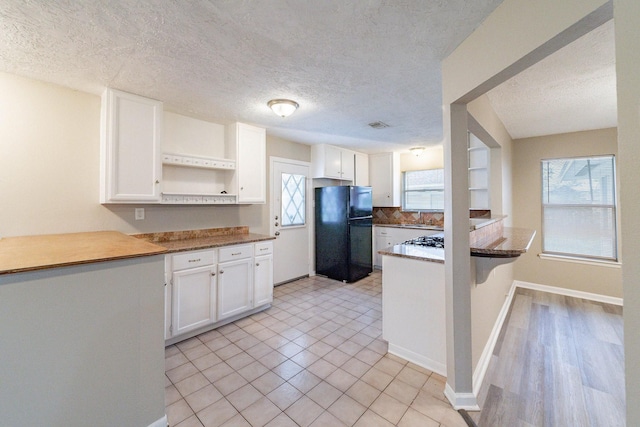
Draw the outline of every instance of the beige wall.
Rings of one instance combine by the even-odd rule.
[[[512,161],[511,156],[513,143],[503,124],[496,114],[485,95],[468,104],[468,111],[481,126],[484,132],[493,139],[493,145],[488,141],[482,141],[490,147],[490,193],[492,215],[506,215],[505,224],[510,225],[513,216],[512,211],[511,189],[512,185]],[[472,351],[472,365],[476,368],[513,281],[513,264],[506,264],[496,268],[484,284],[475,284],[475,278],[472,274],[471,299]]]
[[[617,154],[617,129],[598,130],[515,140],[514,147],[514,226],[533,229],[538,232],[528,254],[515,263],[515,279],[523,281],[622,298],[622,281],[620,268],[609,267],[571,262],[543,259],[537,256],[542,250],[541,186],[540,163],[541,159],[604,154]]]
[[[620,208],[621,250],[624,258],[622,277],[624,293],[624,329],[627,425],[633,425],[640,417],[640,363],[640,335],[638,331],[640,324],[640,264],[638,260],[640,252],[640,227],[637,222],[640,215],[640,146],[637,139],[640,134],[640,49],[638,49],[638,30],[640,26],[640,2],[631,0],[614,0],[617,87],[618,99],[618,172],[621,185],[619,190]]]
[[[164,231],[246,225],[256,232],[266,232],[265,205],[229,206],[207,206],[99,205],[99,192],[100,97],[51,84],[7,74],[0,73],[0,193],[3,199],[3,207],[0,211],[0,236],[13,236],[103,230],[116,230],[128,233]],[[310,147],[267,136],[267,154],[309,161]],[[144,207],[146,220],[134,221],[134,207]]]
[[[464,291],[469,279],[467,273],[470,261],[462,251],[468,244],[468,238],[460,232],[466,224],[464,214],[468,208],[464,198],[468,183],[456,176],[464,166],[459,158],[466,143],[464,132],[469,128],[465,115],[469,103],[477,99],[491,89],[611,18],[611,8],[606,0],[541,0],[534,2],[526,0],[505,0],[484,22],[443,61],[443,94],[445,134],[444,149],[447,168],[446,189],[450,193],[445,218],[445,237],[449,242],[446,253],[447,324],[448,377],[446,396],[456,404],[474,406],[475,399],[467,400],[470,389],[470,367],[476,356],[476,338],[477,330],[467,311],[474,312],[472,308],[479,300],[471,296],[472,292]],[[472,358],[468,354],[470,346],[475,348],[471,352]]]

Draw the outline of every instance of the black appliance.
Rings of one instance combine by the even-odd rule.
[[[316,273],[334,279],[350,283],[365,277],[372,272],[372,198],[371,187],[357,186],[333,186],[315,188],[315,247]]]

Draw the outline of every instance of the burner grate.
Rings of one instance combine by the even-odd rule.
[[[439,248],[444,248],[444,236],[420,236],[422,237],[415,238],[404,242],[404,244],[420,246],[425,246]]]

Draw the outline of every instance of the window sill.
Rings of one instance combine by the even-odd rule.
[[[563,255],[556,255],[541,253],[537,256],[544,260],[558,261],[565,262],[575,263],[594,266],[614,268],[622,268],[622,263],[618,261],[599,260],[576,257],[567,256]]]

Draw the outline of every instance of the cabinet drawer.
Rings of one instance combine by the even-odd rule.
[[[375,235],[378,236],[391,236],[391,235],[393,231],[389,229],[391,228],[389,227],[382,227],[376,226],[375,229]]]
[[[257,256],[271,254],[273,253],[273,243],[270,241],[266,242],[255,243],[255,255]]]
[[[178,254],[172,256],[172,270],[175,271],[184,269],[210,265],[214,265],[216,261],[215,250],[208,250],[206,251],[194,251]]]
[[[247,258],[253,257],[253,245],[240,245],[236,246],[223,247],[219,249],[219,261],[224,262]]]

